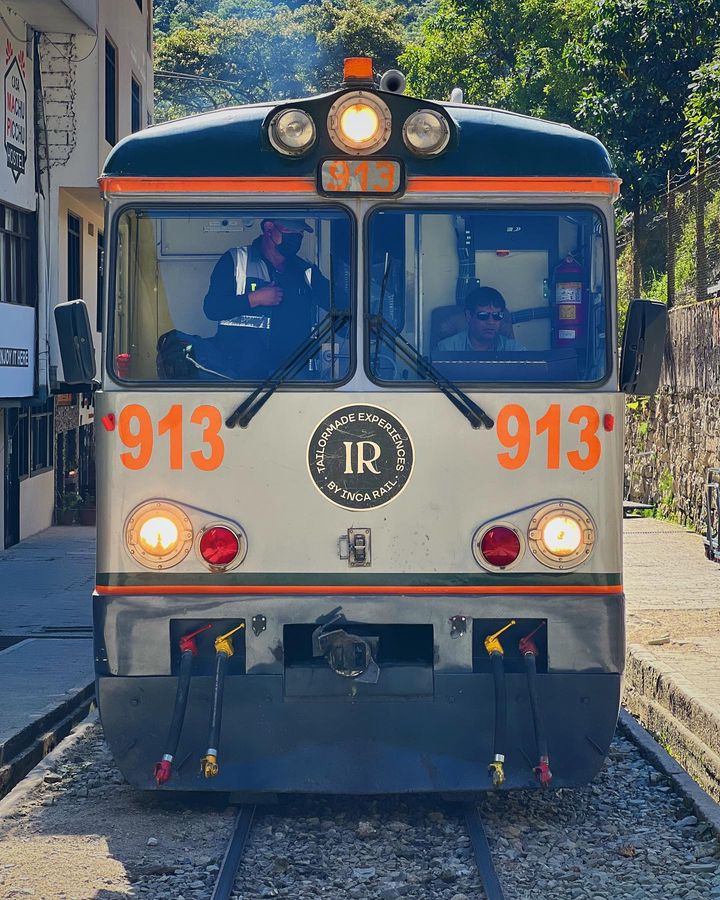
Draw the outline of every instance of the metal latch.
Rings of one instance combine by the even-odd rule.
[[[349,567],[364,567],[371,566],[371,528],[349,528],[346,535],[342,535],[338,540],[338,554],[341,559],[347,559]]]

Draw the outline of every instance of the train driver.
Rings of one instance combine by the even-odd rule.
[[[526,349],[518,341],[502,332],[504,322],[509,320],[505,299],[499,291],[491,287],[481,286],[471,290],[465,300],[465,315],[467,327],[459,332],[439,341],[437,345],[437,351],[467,352],[478,351],[522,351]]]
[[[329,304],[329,286],[320,269],[298,256],[304,233],[312,233],[313,229],[301,218],[262,219],[260,236],[248,247],[233,248],[224,253],[215,265],[203,306],[205,316],[219,323],[215,343],[219,366],[229,375],[242,378],[265,377],[277,369],[309,333],[314,321],[313,314],[318,306],[327,308]]]

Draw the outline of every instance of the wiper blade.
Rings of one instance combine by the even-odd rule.
[[[415,369],[419,373],[436,385],[468,420],[473,428],[484,426],[489,429],[494,426],[494,420],[453,382],[445,376],[422,355],[419,350],[406,340],[398,330],[394,328],[382,314],[367,315],[370,328],[375,332],[377,341],[383,340],[390,348],[399,352]]]
[[[334,335],[337,329],[350,320],[350,311],[330,311],[313,331],[267,379],[250,394],[230,415],[224,422],[229,429],[237,426],[246,427],[279,386],[293,376],[314,354],[328,335]]]

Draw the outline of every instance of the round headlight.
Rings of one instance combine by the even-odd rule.
[[[280,111],[271,121],[268,132],[271,143],[279,152],[289,155],[301,155],[310,149],[315,142],[316,130],[312,119],[304,110],[294,109]]]
[[[494,522],[480,527],[476,532],[473,538],[472,548],[476,561],[485,568],[495,571],[502,571],[513,567],[521,557],[524,551],[524,542],[521,532],[509,522]]]
[[[125,532],[126,545],[129,552],[138,562],[150,568],[163,569],[174,566],[186,557],[192,545],[193,537],[192,525],[187,515],[178,507],[164,501],[152,501],[137,507],[131,514],[126,523]]]
[[[371,143],[376,140],[380,127],[380,120],[378,114],[371,106],[361,103],[356,103],[344,109],[340,116],[339,127],[344,139],[358,146]]]
[[[448,145],[450,134],[447,122],[443,116],[433,110],[425,109],[414,113],[408,117],[403,126],[403,136],[406,146],[413,152],[419,155],[430,156],[439,154]]]
[[[358,91],[340,97],[332,106],[328,115],[328,132],[334,144],[343,151],[356,155],[360,155],[376,151],[386,144],[390,136],[391,126],[391,115],[388,107],[382,100],[368,92]]]
[[[559,501],[539,510],[532,518],[528,530],[528,543],[533,554],[543,564],[557,569],[572,568],[587,559],[592,550],[595,540],[595,528],[594,523],[588,512],[578,505],[567,501]]]

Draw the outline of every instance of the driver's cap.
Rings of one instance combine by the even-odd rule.
[[[313,228],[307,224],[304,220],[300,219],[286,218],[273,218],[268,220],[273,222],[276,225],[289,231],[313,233]]]

